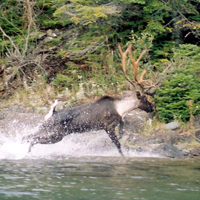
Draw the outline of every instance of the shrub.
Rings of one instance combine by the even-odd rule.
[[[195,115],[200,113],[200,66],[199,64],[200,48],[194,45],[186,44],[188,45],[180,45],[180,47],[174,51],[173,68],[167,76],[161,87],[159,88],[155,97],[157,115],[160,121],[169,122],[177,118],[178,119],[183,121],[187,121],[190,117],[191,113]],[[192,107],[188,106],[188,102],[192,100],[193,104]]]

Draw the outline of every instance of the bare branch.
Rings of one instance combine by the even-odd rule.
[[[30,0],[26,0],[26,4],[28,15],[29,22],[28,27],[27,35],[25,39],[25,45],[23,51],[23,58],[27,52],[28,46],[28,41],[30,37],[30,31],[34,21],[33,18],[33,6],[34,6],[32,2],[32,6]]]
[[[15,44],[11,37],[8,36],[4,31],[0,25],[0,30],[5,37],[8,38],[15,50],[18,55],[18,57],[19,55],[21,59],[22,56],[20,52],[19,49]]]

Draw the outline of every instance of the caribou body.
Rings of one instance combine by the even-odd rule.
[[[122,118],[130,111],[138,108],[147,112],[152,112],[153,108],[152,104],[148,101],[145,95],[141,95],[140,92],[133,92],[130,94],[122,97],[114,98],[109,96],[105,96],[96,101],[91,103],[73,107],[68,109],[55,110],[57,103],[56,101],[51,107],[50,111],[45,117],[44,123],[40,126],[39,130],[35,134],[31,135],[26,138],[30,143],[29,152],[33,146],[37,144],[51,144],[56,143],[60,141],[67,135],[73,133],[79,133],[86,132],[92,130],[105,130],[113,142],[117,147],[121,155],[123,155],[120,143],[118,139],[115,131],[117,126],[119,126],[119,132],[120,138],[123,134],[122,125]],[[137,76],[137,72],[139,67],[139,63],[142,58],[147,51],[145,48],[140,55],[137,60],[133,57],[132,52],[132,45],[130,44],[127,49],[123,53],[121,46],[122,45],[118,45],[118,49],[122,59],[122,70],[125,77],[128,82],[136,88],[136,84],[140,87],[144,94],[147,94],[153,96],[150,92],[148,92],[151,88],[156,86],[159,82],[155,84],[149,79],[144,80],[144,76],[148,70],[144,68],[140,77]],[[132,64],[133,74],[134,80],[130,79],[126,73],[126,61],[128,54]]]
[[[121,137],[123,133],[122,126],[122,118],[129,112],[134,109],[138,108],[147,112],[152,112],[153,108],[152,104],[146,99],[146,96],[141,96],[140,92],[136,92],[125,96],[116,98],[108,96],[105,96],[91,103],[81,105],[69,108],[56,111],[55,109],[57,104],[56,100],[51,107],[50,111],[45,117],[45,121],[39,128],[38,132],[32,135],[29,135],[26,139],[30,142],[29,153],[32,147],[37,144],[51,144],[56,143],[60,141],[67,135],[73,133],[80,133],[87,132],[91,130],[105,130],[113,142],[117,147],[121,155],[123,155],[120,143],[115,132],[117,126],[119,126],[119,133]]]

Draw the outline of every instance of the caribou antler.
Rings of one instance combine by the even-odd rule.
[[[126,50],[127,51],[123,52],[120,44],[118,44],[118,49],[121,55],[122,59],[122,67],[123,73],[127,81],[135,87],[137,86],[135,84],[139,85],[142,90],[143,91],[148,88],[148,90],[156,85],[153,85],[152,81],[148,79],[144,80],[144,77],[147,71],[145,68],[138,79],[137,71],[138,72],[139,63],[140,61],[147,51],[147,49],[144,49],[136,61],[135,60],[132,55],[132,45],[130,44]],[[128,53],[133,67],[133,72],[134,80],[132,81],[129,79],[126,73],[126,63],[127,55]]]
[[[130,50],[132,47],[132,45],[129,45],[125,52],[123,52],[120,44],[118,44],[118,49],[121,55],[122,59],[122,67],[123,73],[127,81],[132,85],[136,87],[133,81],[131,81],[128,77],[126,73],[126,61],[127,55],[130,51]]]

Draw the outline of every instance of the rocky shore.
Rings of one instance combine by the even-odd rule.
[[[160,156],[174,158],[192,158],[200,155],[200,116],[195,116],[193,123],[193,130],[190,132],[184,130],[178,122],[174,122],[167,124],[163,124],[158,126],[152,125],[152,121],[147,113],[139,110],[135,110],[126,115],[124,119],[124,134],[121,140],[122,145],[127,149],[132,149],[139,152],[143,152],[152,153]],[[43,120],[44,114],[48,112],[49,107],[37,107],[37,108],[21,106],[9,106],[0,109],[0,133],[7,135],[11,134],[15,134],[15,128],[14,126],[23,128],[25,126],[32,128],[37,125]],[[16,123],[11,123],[11,121],[14,122]]]
[[[159,126],[153,126],[148,114],[142,111],[133,111],[127,115],[124,119],[124,133],[125,131],[123,142],[126,147],[134,149],[141,152],[151,152],[157,154],[161,156],[173,158],[191,158],[196,156],[200,156],[200,116],[196,116],[193,121],[192,130],[185,129],[176,121],[166,124],[159,124]]]

